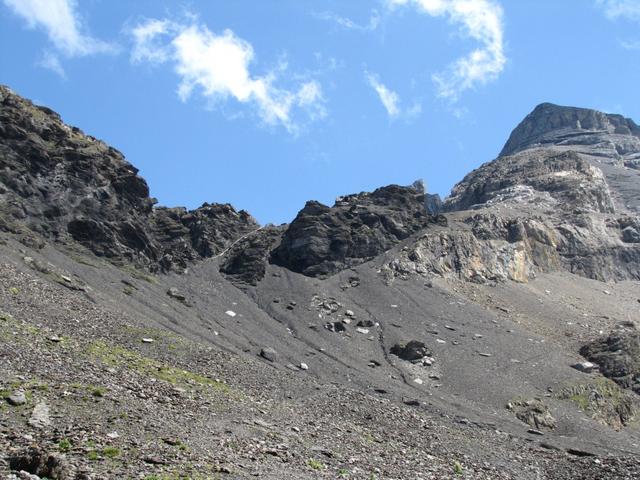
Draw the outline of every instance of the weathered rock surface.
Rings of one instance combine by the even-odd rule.
[[[7,88],[0,85],[0,229],[21,235],[30,245],[40,236],[62,243],[79,242],[95,254],[119,262],[128,262],[154,270],[182,270],[193,260],[214,255],[242,235],[257,228],[256,221],[245,212],[237,212],[229,205],[205,205],[193,211],[180,208],[154,208],[155,199],[149,197],[149,189],[145,181],[119,151],[73,127],[64,124],[58,114],[45,107],[37,106],[15,94]]]
[[[400,241],[436,222],[446,223],[445,217],[438,217],[427,214],[425,208],[424,192],[414,186],[406,187],[392,185],[380,188],[371,193],[361,193],[338,198],[332,208],[315,201],[308,202],[287,229],[278,248],[273,253],[271,258],[272,262],[308,276],[327,276],[349,267],[371,259],[391,248]]]
[[[601,373],[610,378],[624,388],[631,389],[640,396],[640,332],[634,329],[630,330],[622,329],[613,332],[608,336],[596,340],[582,348],[580,352],[584,357],[597,364],[600,368]]]
[[[269,257],[272,249],[280,239],[282,232],[281,227],[268,226],[244,236],[234,243],[224,255],[220,267],[221,272],[236,285],[248,285],[255,286],[264,277]]]
[[[640,154],[639,129],[633,122],[618,116],[582,109],[545,104],[536,108],[514,132],[499,158],[482,166],[469,174],[453,188],[443,207],[449,221],[449,228],[428,230],[381,270],[388,281],[416,274],[454,277],[481,283],[507,280],[526,282],[541,272],[564,270],[590,278],[607,281],[640,278],[640,215],[640,173],[624,165]]]
[[[544,103],[537,106],[517,127],[510,136],[502,151],[500,156],[510,155],[516,152],[533,146],[558,145],[576,145],[597,146],[610,156],[613,148],[617,154],[632,152],[640,152],[640,127],[632,120],[616,114],[608,114],[590,109],[560,106],[549,103]]]

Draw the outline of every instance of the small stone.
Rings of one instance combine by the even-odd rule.
[[[26,403],[26,397],[24,391],[20,390],[18,390],[14,392],[8,397],[7,398],[7,402],[12,405],[17,406],[22,405]]]
[[[449,330],[454,331],[456,330],[456,328],[449,325],[445,325],[445,328]]]
[[[232,318],[236,316],[236,313],[235,312],[231,310],[227,310],[226,312],[225,310],[225,314]]]
[[[477,353],[481,356],[486,357],[492,357],[492,354],[483,352],[481,352]]]
[[[527,433],[535,435],[543,436],[544,434],[544,433],[538,430],[534,429],[530,429],[526,431],[528,432]]]
[[[300,368],[301,370],[305,370],[305,371],[309,369],[308,365],[305,363],[300,363]]]
[[[446,344],[446,341],[442,339],[436,339],[436,342],[440,344]]]
[[[362,334],[367,334],[369,333],[369,329],[358,327],[357,329],[356,327],[356,331]]]
[[[154,341],[154,339],[150,338],[143,338],[141,339],[142,343],[153,343]]]
[[[47,339],[52,342],[57,343],[61,341],[62,340],[59,336],[55,335],[52,336]]]
[[[345,315],[350,316],[348,317],[352,317],[356,315],[355,314],[352,310],[346,310]]]
[[[116,439],[120,437],[120,436],[117,431],[113,431],[115,432],[106,433],[108,434],[106,436],[111,439]]]
[[[419,378],[416,378],[412,381],[415,381],[413,382],[419,385],[422,385],[423,384],[423,380]]]
[[[272,348],[268,347],[261,349],[260,354],[261,357],[271,362],[275,362],[277,358],[277,351]]]

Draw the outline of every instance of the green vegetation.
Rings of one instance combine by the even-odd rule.
[[[130,265],[118,265],[120,269],[129,274],[133,278],[144,281],[151,284],[156,284],[157,282],[156,278],[152,275],[142,270],[136,268]]]
[[[100,398],[104,397],[108,390],[104,387],[91,387],[91,393],[94,397],[98,397]]]
[[[458,475],[462,475],[463,473],[463,468],[460,462],[458,461],[454,461],[454,467],[453,469],[455,474]]]
[[[87,459],[91,461],[96,461],[99,459],[99,455],[97,451],[93,450],[92,450],[88,452],[87,453]]]
[[[216,381],[197,373],[166,365],[156,360],[141,355],[137,352],[119,346],[111,345],[100,341],[89,344],[88,353],[93,357],[112,367],[126,367],[142,375],[151,376],[175,385],[190,386],[195,385],[223,393],[227,394],[231,393],[229,387],[222,383]]]
[[[20,291],[17,287],[11,287],[9,290],[9,292],[13,295],[17,295],[21,292]]]
[[[65,438],[59,441],[58,446],[59,451],[65,453],[63,452],[68,452],[71,450],[72,444],[70,440]]]
[[[345,477],[348,475],[348,470],[344,468],[340,468],[338,472],[339,475]]]
[[[620,428],[631,423],[637,415],[640,408],[640,404],[634,395],[624,390],[611,380],[606,378],[598,378],[588,383],[570,385],[564,388],[557,394],[558,398],[571,401],[581,410],[591,415],[591,417],[615,428]]]
[[[308,466],[313,469],[316,470],[322,470],[324,467],[324,465],[320,462],[314,459],[310,459],[308,462]]]
[[[103,456],[107,458],[116,458],[120,456],[120,449],[116,447],[105,447],[102,452]]]

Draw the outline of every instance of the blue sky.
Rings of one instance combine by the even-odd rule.
[[[370,1],[306,0],[165,1],[161,0],[0,0],[0,83],[59,112],[64,120],[120,149],[148,181],[153,195],[164,205],[196,207],[205,202],[228,202],[251,213],[261,222],[289,222],[309,198],[332,204],[337,195],[364,191],[392,183],[405,184],[424,178],[430,191],[445,195],[466,173],[497,155],[513,127],[541,101],[600,109],[640,119],[640,0],[374,0]]]

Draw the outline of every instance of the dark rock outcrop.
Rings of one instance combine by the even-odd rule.
[[[37,106],[0,86],[0,229],[20,235],[26,241],[35,242],[38,237],[62,243],[78,242],[99,256],[106,257],[115,262],[127,262],[153,270],[183,270],[189,262],[214,255],[248,232],[259,227],[247,212],[237,212],[229,205],[205,204],[192,212],[182,208],[154,208],[155,199],[149,197],[149,189],[145,181],[119,151],[73,127],[64,124],[59,115],[47,108]]]
[[[634,329],[622,329],[612,333],[608,336],[596,340],[582,347],[580,352],[584,357],[598,365],[602,374],[618,383],[621,387],[631,389],[640,396],[640,332]]]
[[[233,244],[224,255],[220,267],[220,271],[235,284],[240,286],[245,285],[255,286],[264,277],[270,253],[272,249],[280,239],[282,232],[281,228],[273,226],[267,226],[246,235]]]
[[[334,206],[330,207],[314,201],[308,202],[285,232],[280,244],[271,257],[272,262],[308,276],[326,276],[373,258],[391,248],[402,240],[436,222],[447,222],[443,217],[435,217],[427,214],[424,207],[424,193],[413,187],[404,187],[393,185],[380,188],[371,193],[362,193],[338,198]]]

